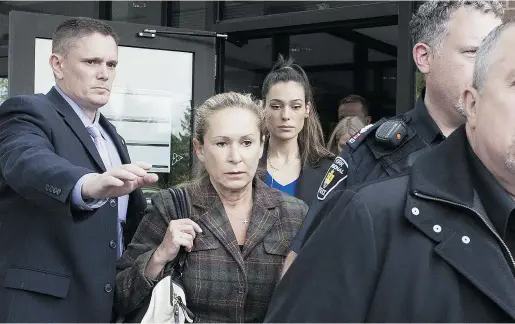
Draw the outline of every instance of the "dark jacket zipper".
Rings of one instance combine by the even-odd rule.
[[[414,195],[420,198],[449,204],[455,206],[461,207],[466,209],[476,214],[494,235],[502,245],[509,256],[511,261],[512,269],[515,272],[515,261],[513,257],[511,252],[506,244],[496,231],[484,217],[478,212],[472,208],[468,206],[439,198],[434,197],[423,194],[417,191],[413,191]]]

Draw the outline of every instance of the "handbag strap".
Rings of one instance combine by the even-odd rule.
[[[177,219],[190,218],[188,198],[183,188],[169,188],[169,189],[177,215]],[[177,261],[174,266],[175,270],[178,274],[181,278],[187,256],[187,253],[183,247],[181,247],[178,256]]]

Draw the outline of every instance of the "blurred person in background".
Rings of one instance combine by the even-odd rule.
[[[355,94],[351,94],[340,100],[338,108],[338,121],[342,120],[343,118],[355,116],[359,117],[366,125],[370,124],[372,120],[371,116],[369,115],[370,111],[370,104],[368,100],[361,96]]]
[[[345,145],[348,140],[353,136],[361,130],[365,125],[362,120],[362,119],[356,116],[351,117],[345,117],[337,124],[330,137],[327,144],[327,148],[332,154],[338,155]]]

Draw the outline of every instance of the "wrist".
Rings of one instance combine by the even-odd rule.
[[[153,261],[154,264],[158,266],[164,266],[168,261],[166,257],[166,255],[162,249],[161,246],[158,246],[158,247],[155,251],[152,257]]]
[[[96,175],[94,174],[87,174],[84,182],[81,188],[81,195],[83,200],[86,201],[92,199],[94,199],[91,194],[89,190],[90,182],[91,178],[92,178]]]

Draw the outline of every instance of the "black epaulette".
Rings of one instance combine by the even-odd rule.
[[[347,141],[347,145],[351,148],[351,151],[355,151],[362,143],[364,143],[365,139],[372,134],[375,134],[375,132],[383,123],[387,121],[388,120],[384,118],[373,124],[368,125],[363,128],[356,134]]]
[[[384,118],[373,124],[367,126],[363,128],[347,142],[348,146],[354,151],[371,136],[374,136],[373,140],[374,144],[388,151],[394,150],[407,140],[409,131],[409,128],[404,119],[400,115],[389,119]]]

